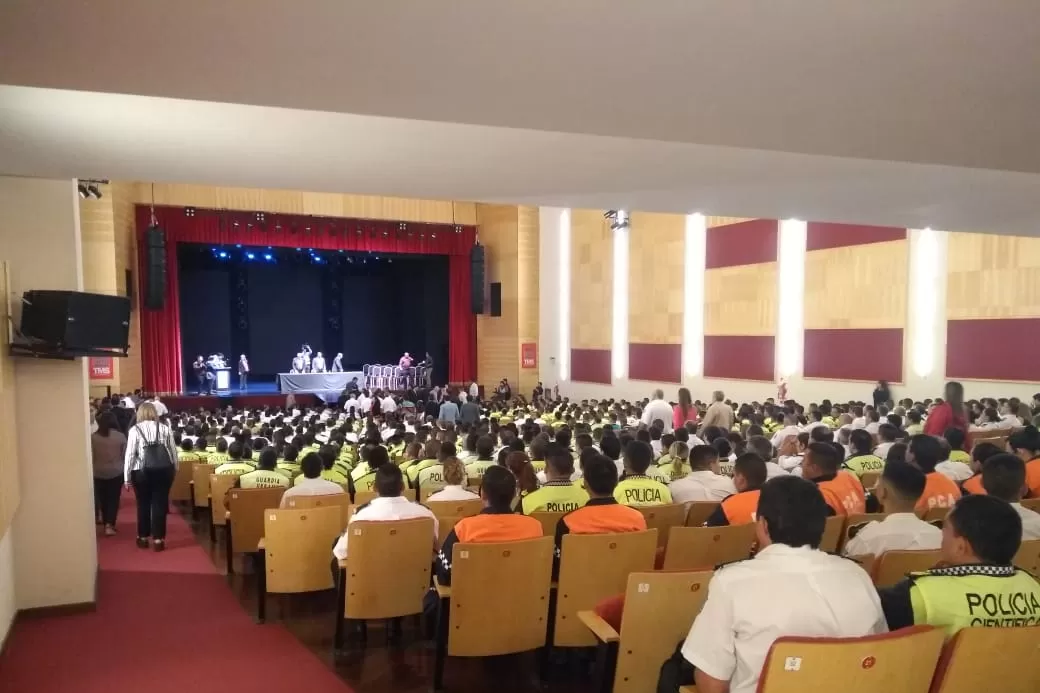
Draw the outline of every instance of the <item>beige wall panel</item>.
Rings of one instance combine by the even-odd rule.
[[[610,349],[612,345],[612,293],[613,271],[613,242],[609,222],[603,218],[603,210],[571,209],[571,280],[570,284],[571,304],[570,320],[571,324],[571,348]]]
[[[908,270],[909,243],[905,240],[811,251],[806,253],[805,284],[804,325],[806,329],[850,329],[905,328],[907,318]]]
[[[527,342],[537,344],[539,340],[540,298],[539,290],[540,234],[539,211],[537,207],[521,206],[518,210],[518,240],[517,255],[518,259],[517,292],[518,320],[518,343],[516,349],[516,359],[520,359],[520,344]],[[538,381],[539,368],[519,368],[519,382],[520,392],[528,396]]]
[[[709,269],[705,273],[705,335],[771,336],[775,334],[777,318],[777,262]]]
[[[1040,238],[1003,236],[988,234],[950,233],[948,241],[947,319],[1011,318],[1040,317]]]
[[[129,392],[142,387],[143,382],[141,350],[141,317],[142,293],[140,289],[140,273],[138,269],[137,246],[135,231],[135,204],[136,186],[128,183],[113,183],[110,187],[112,201],[117,291],[118,295],[126,295],[125,278],[126,269],[131,271],[133,284],[133,300],[129,336],[129,354],[127,358],[114,360],[115,379],[113,390],[119,392]]]
[[[478,382],[488,390],[494,387],[501,378],[508,378],[511,383],[517,383],[519,379],[518,314],[517,292],[519,216],[516,205],[477,205],[478,229],[480,243],[485,246],[487,283],[502,282],[502,317],[492,317],[488,314],[477,316]]]
[[[755,218],[728,217],[712,216],[706,217],[706,227],[709,228],[745,222],[753,220]]]
[[[629,339],[630,343],[681,344],[683,332],[684,288],[684,257],[685,215],[633,212],[630,217],[629,244]]]
[[[138,183],[137,202],[150,202],[154,188],[154,200],[157,205],[170,205],[322,216],[350,217],[372,219],[437,223],[455,223],[469,225],[477,223],[475,203],[358,195],[191,185]]]
[[[8,350],[8,329],[4,328],[0,337],[0,481],[0,538],[6,534],[19,504],[19,483],[15,403],[15,383],[13,362]],[[0,317],[4,326],[8,325],[8,275],[8,267],[0,256]]]

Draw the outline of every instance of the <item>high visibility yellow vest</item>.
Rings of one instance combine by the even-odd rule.
[[[482,477],[486,470],[491,467],[496,466],[496,462],[487,460],[478,460],[465,465],[467,476],[472,477]]]
[[[437,459],[426,459],[419,461],[409,467],[406,472],[409,480],[413,485],[415,484],[421,471],[438,463]]]
[[[668,484],[670,480],[667,473],[667,469],[653,465],[651,465],[647,470],[646,474],[647,476],[664,484]]]
[[[871,453],[866,455],[858,455],[850,458],[844,462],[845,467],[860,477],[866,472],[881,471],[885,465],[885,461]]]
[[[354,467],[350,472],[350,476],[356,481],[370,472],[370,468],[368,462],[363,462]]]
[[[280,487],[287,488],[290,484],[289,478],[275,470],[256,470],[242,475],[239,479],[239,486],[244,489],[255,488],[273,488]]]
[[[233,462],[227,462],[219,466],[214,470],[214,474],[220,475],[227,474],[243,474],[251,472],[255,469],[251,464],[243,461],[237,461]]]
[[[374,472],[371,472],[354,480],[354,486],[355,492],[365,492],[374,490],[374,485],[376,476]]]
[[[417,476],[417,482],[420,489],[424,489],[443,488],[446,484],[444,477],[444,469],[443,464],[435,464],[422,469]]]
[[[348,477],[341,472],[334,469],[324,469],[321,473],[321,478],[338,484],[345,485],[348,483]]]
[[[996,567],[982,566],[962,567],[964,566],[910,574],[912,584],[910,594],[915,624],[926,624],[944,628],[948,638],[964,627],[1016,627],[1040,624],[1040,582],[1028,573],[1017,568],[1007,576],[988,575],[978,571],[1007,569]],[[969,574],[955,574],[960,570],[974,571]]]
[[[672,503],[672,497],[667,486],[659,481],[646,476],[631,475],[619,482],[614,491],[614,497],[619,503],[632,506],[663,505]]]
[[[584,488],[575,485],[568,480],[560,482],[549,482],[537,490],[523,497],[522,506],[524,515],[537,511],[560,512],[568,512],[584,506],[590,498]]]
[[[966,464],[970,464],[972,460],[970,454],[962,450],[953,450],[950,454],[949,461],[962,463]]]

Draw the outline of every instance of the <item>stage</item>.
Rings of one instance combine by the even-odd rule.
[[[277,384],[273,382],[258,382],[249,386],[248,390],[244,391],[234,388],[225,394],[200,395],[193,391],[164,397],[162,401],[170,411],[196,411],[200,408],[210,410],[231,406],[237,408],[256,408],[268,406],[285,407],[288,394],[279,392]],[[313,394],[295,393],[294,398],[299,407],[314,407],[323,403],[319,397]]]

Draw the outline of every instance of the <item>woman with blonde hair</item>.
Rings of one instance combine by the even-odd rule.
[[[465,465],[456,457],[449,457],[442,462],[443,472],[443,478],[446,484],[442,489],[430,495],[426,501],[452,501],[477,500],[481,496],[466,489],[467,473]]]
[[[669,483],[676,481],[685,477],[692,471],[688,461],[690,452],[689,446],[685,442],[677,441],[670,446],[668,452],[670,459],[670,463],[667,469],[662,469],[668,478]]]
[[[137,544],[139,548],[147,548],[151,539],[155,552],[164,550],[170,489],[176,472],[178,457],[175,441],[171,427],[161,422],[153,403],[145,402],[140,405],[136,415],[137,421],[129,432],[124,461],[124,482],[127,487],[133,486],[137,505]]]

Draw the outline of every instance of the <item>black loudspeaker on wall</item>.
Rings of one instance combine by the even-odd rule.
[[[150,226],[146,232],[146,250],[147,264],[145,280],[146,284],[144,300],[145,306],[150,309],[160,310],[164,308],[166,295],[166,255],[165,234],[163,230],[156,226]]]
[[[128,336],[130,317],[130,300],[124,297],[71,291],[40,290],[26,292],[23,296],[23,301],[20,330],[23,335],[41,341],[47,346],[72,354],[97,350],[117,350],[125,353],[128,347]]]
[[[502,314],[502,284],[499,282],[494,282],[489,285],[490,293],[490,315],[493,317],[500,317]]]
[[[485,293],[485,248],[478,244],[473,246],[470,253],[471,267],[471,311],[475,314],[480,314],[484,313],[485,307],[484,303]]]

